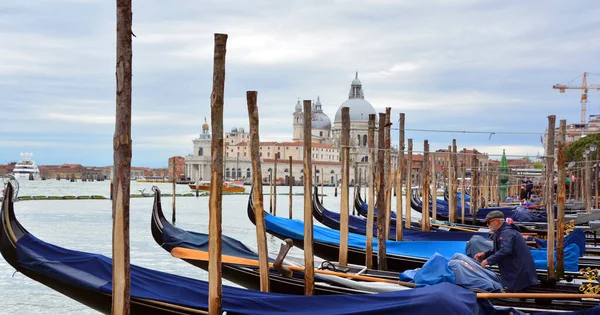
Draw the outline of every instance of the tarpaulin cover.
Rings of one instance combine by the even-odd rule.
[[[455,283],[455,278],[453,270],[448,265],[449,260],[445,258],[437,253],[435,253],[416,273],[413,280],[416,283],[420,285],[432,285],[437,284],[442,282]]]
[[[564,265],[565,271],[579,271],[579,247],[575,244],[571,244],[564,247]],[[547,269],[547,249],[542,249],[540,250],[531,250],[532,255],[537,269]],[[554,259],[556,262],[556,250],[554,253]]]
[[[582,229],[576,228],[564,238],[565,247],[571,244],[577,245],[579,249],[579,253],[580,257],[584,256],[586,251],[586,243],[585,234]],[[542,240],[534,237],[534,239],[538,248],[547,248],[547,240]]]
[[[487,238],[488,233],[458,232],[452,232],[441,230],[433,230],[430,232],[408,229],[402,229],[403,240],[418,241],[468,241],[473,235],[480,235]],[[319,207],[322,214],[321,223],[331,228],[338,230],[340,229],[340,213],[331,211],[323,207]],[[367,222],[366,218],[354,216],[350,215],[348,224],[350,232],[363,235],[366,235],[366,230]],[[390,224],[390,235],[392,236],[396,235],[396,225],[394,221],[394,224]],[[373,236],[377,236],[377,228],[375,222],[373,225]]]
[[[266,315],[286,313],[299,315],[332,314],[477,314],[478,310],[475,293],[448,283],[442,283],[435,286],[378,294],[333,295],[323,296],[296,296],[263,292],[225,286],[222,289],[222,303],[224,311],[237,314],[257,314]],[[24,269],[31,270],[70,285],[107,294],[112,294],[112,260],[105,256],[70,250],[46,243],[30,235],[24,235],[17,243],[17,254],[19,262]],[[131,265],[131,299],[149,299],[191,308],[208,309],[208,282],[165,273]],[[434,296],[436,303],[431,303]]]
[[[478,236],[474,236],[467,242],[466,247],[466,252],[467,256],[473,258],[477,253],[482,252],[486,252],[489,250],[493,249],[493,241],[491,240],[487,237],[483,237],[476,235]]]
[[[455,277],[455,284],[468,289],[478,289],[490,292],[500,291],[502,288],[501,279],[496,273],[483,267],[475,260],[463,254],[457,254],[451,258],[448,264],[454,273]]]
[[[412,241],[408,242],[386,241],[386,252],[389,254],[423,258],[427,259],[437,252],[447,258],[449,258],[456,253],[464,253],[466,241]],[[298,240],[304,240],[304,223],[298,220],[294,220],[273,216],[269,214],[265,214],[265,221],[267,230],[283,236]],[[318,226],[313,226],[313,237],[314,241],[324,243],[338,245],[340,240],[340,231]],[[349,233],[348,243],[350,247],[362,249],[366,249],[366,236],[353,233]],[[377,240],[373,238],[373,252],[377,252]]]

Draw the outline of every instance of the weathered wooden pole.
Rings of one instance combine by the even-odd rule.
[[[292,160],[292,156],[289,156],[289,219],[292,219],[293,215],[292,196],[293,178],[293,174],[292,169],[293,169]]]
[[[196,197],[199,197],[199,174],[196,179],[195,194]]]
[[[368,144],[369,156],[368,160],[369,164],[368,179],[369,196],[368,201],[368,207],[366,231],[366,259],[365,266],[370,269],[372,266],[372,261],[373,255],[372,251],[373,233],[374,212],[375,198],[374,199],[375,189],[376,166],[375,159],[374,137],[375,129],[375,114],[369,114],[368,127]]]
[[[378,261],[378,270],[387,270],[385,227],[387,219],[387,210],[385,191],[386,193],[385,150],[385,127],[386,117],[385,113],[379,113],[378,148],[378,155],[377,159],[378,167],[378,175],[380,179],[377,195],[377,200],[376,207],[378,210],[377,217]]]
[[[269,170],[269,188],[270,206],[269,211],[271,215],[273,212],[273,170],[271,167]]]
[[[449,218],[450,222],[455,223],[457,222],[457,177],[456,139],[452,139],[452,149],[450,155],[450,169],[449,173],[450,179],[449,205]]]
[[[423,180],[422,189],[422,203],[423,207],[422,214],[421,226],[423,231],[430,231],[429,201],[430,193],[430,176],[428,164],[429,162],[429,145],[428,140],[424,140],[424,150],[423,159],[422,176]]]
[[[407,162],[406,173],[406,190],[405,199],[406,203],[405,208],[405,228],[410,230],[411,226],[411,204],[412,184],[412,160],[413,140],[409,138],[408,141]]]
[[[554,158],[555,150],[554,152],[555,144],[555,122],[556,116],[551,114],[548,118],[548,132],[546,157],[547,163],[547,174],[548,188],[547,193],[548,197],[546,202],[547,222],[547,231],[548,229],[547,238],[547,248],[548,274],[548,279],[552,279],[555,278],[555,274],[554,253],[555,245],[554,241],[555,237],[554,206],[553,196],[554,192],[553,186],[554,178]]]
[[[362,173],[359,168],[357,162],[355,162],[355,177],[358,172],[358,185],[356,185],[355,183],[353,200],[355,200],[357,196],[360,192],[361,184],[361,175]],[[354,205],[353,207],[352,205],[352,215],[354,215],[356,214]]]
[[[305,295],[313,295],[314,287],[314,265],[313,242],[313,227],[311,182],[312,178],[312,137],[311,133],[312,129],[312,105],[310,100],[303,100],[304,114],[304,197],[304,248],[305,282]]]
[[[600,150],[600,148],[599,148],[595,151],[594,166],[594,171],[593,175],[594,181],[594,189],[595,201],[595,205],[594,209],[598,209],[599,204],[598,195],[599,197],[598,188],[599,181],[598,178],[598,150]]]
[[[471,197],[470,195],[471,206],[472,224],[476,226],[477,218],[477,214],[479,205],[478,194],[479,189],[478,185],[479,185],[478,159],[475,153],[472,157],[471,168],[471,183],[470,187]]]
[[[566,120],[560,120],[559,125],[559,133],[557,153],[557,165],[558,169],[557,190],[557,203],[558,209],[556,221],[557,226],[556,233],[556,275],[558,279],[562,279],[564,275],[564,242],[565,218],[566,186],[565,182],[566,176],[566,128]]]
[[[405,122],[405,114],[400,112],[399,130],[399,143],[398,166],[398,174],[396,190],[397,190],[396,199],[396,241],[401,241],[402,239],[403,227],[402,223],[403,215],[402,191],[403,185],[404,161],[404,152]],[[405,202],[409,203],[408,198]]]
[[[431,152],[431,163],[432,185],[432,216],[433,220],[437,220],[437,187],[436,164],[436,160],[435,153]]]
[[[278,159],[279,157],[277,152],[275,155],[273,178],[275,179],[271,182],[273,182],[273,215],[276,216],[277,204],[277,171]]]
[[[385,185],[385,196],[386,200],[385,204],[386,206],[385,211],[386,211],[385,232],[385,240],[389,239],[390,228],[391,220],[391,208],[392,186],[393,188],[392,179],[391,154],[391,107],[386,107],[385,126],[385,174],[386,178]]]
[[[465,225],[465,208],[466,188],[466,177],[465,175],[466,171],[465,154],[461,155],[461,170],[462,174],[461,195],[461,223]],[[465,151],[462,152],[466,152],[466,149]]]
[[[130,234],[129,230],[130,194],[130,174],[132,153],[131,130],[132,65],[132,0],[117,0],[116,76],[116,110],[115,131],[113,140],[114,182],[112,189],[112,209],[113,215],[112,248],[113,261],[112,270],[112,314],[125,315],[130,313]]]
[[[588,153],[586,154],[585,155],[585,171],[583,184],[584,189],[583,190],[585,193],[585,202],[586,212],[591,213],[591,175],[590,162],[589,157],[590,159],[589,153]]]
[[[213,75],[213,88],[211,96],[211,129],[212,133],[211,152],[211,159],[212,161],[209,203],[209,254],[211,258],[208,265],[209,277],[209,314],[214,315],[221,314],[222,304],[222,282],[221,269],[222,241],[221,237],[222,233],[222,196],[223,174],[223,115],[225,72],[226,45],[228,34],[215,34],[214,62]]]
[[[350,166],[349,163],[350,141],[350,124],[349,107],[343,107],[342,109],[341,144],[342,178],[340,216],[340,235],[339,258],[339,263],[344,266],[347,265],[348,254],[349,212],[349,179],[350,175],[349,170]],[[355,182],[355,189],[356,187],[356,180]]]
[[[269,272],[268,249],[266,241],[266,228],[264,218],[262,175],[259,150],[260,146],[259,133],[259,117],[257,103],[257,91],[247,91],[246,94],[250,130],[249,137],[250,155],[252,166],[252,180],[253,184],[252,195],[253,204],[255,212],[255,221],[259,261],[260,283],[260,290],[264,292],[269,292]]]
[[[175,177],[176,165],[175,160],[173,157],[172,178],[172,192],[173,190],[172,197],[172,224],[175,225],[176,223],[176,175]]]

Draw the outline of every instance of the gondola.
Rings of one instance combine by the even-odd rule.
[[[400,271],[418,268],[422,266],[435,251],[445,256],[449,257],[457,252],[464,252],[464,242],[438,242],[434,241],[428,242],[400,242],[386,241],[387,251],[386,260],[388,271]],[[291,238],[296,247],[303,248],[303,222],[273,216],[265,213],[266,228],[269,233],[281,239]],[[313,234],[313,250],[315,255],[327,260],[337,260],[339,253],[339,231],[333,230],[314,225]],[[348,262],[354,264],[363,264],[365,260],[365,236],[349,233]],[[598,267],[600,260],[590,258],[579,261],[579,268],[589,267],[594,268]],[[249,199],[247,213],[250,220],[254,223],[254,210],[251,197]],[[374,268],[377,268],[377,240],[373,239],[373,256]],[[537,274],[542,282],[547,279],[546,270],[539,269]],[[580,275],[574,271],[567,271],[564,276],[568,279],[576,278]]]
[[[166,219],[162,210],[160,191],[154,187],[154,199],[151,224],[152,235],[156,243],[168,252],[177,247],[182,247],[204,252],[208,251],[208,234],[182,230],[174,226]],[[316,275],[315,295],[346,294],[357,294],[390,291],[390,286],[375,286],[336,277]],[[260,290],[260,274],[257,267],[234,264],[222,263],[222,276],[228,280],[249,289]],[[270,292],[303,295],[305,290],[304,274],[296,271],[291,277],[287,277],[272,269],[269,276],[269,284]],[[222,235],[222,252],[227,255],[254,260],[258,261],[258,255],[238,240]],[[208,272],[208,262],[203,260],[183,259],[185,261]],[[382,277],[397,279],[399,274],[388,272],[378,272],[377,276]],[[396,286],[396,291],[402,287]]]
[[[431,232],[422,231],[417,227],[413,229],[403,229],[403,240],[414,241],[469,241],[473,236],[478,235],[487,238],[489,233],[463,232],[451,232],[436,228],[432,228]],[[315,187],[313,197],[313,217],[322,224],[328,227],[336,230],[340,230],[340,214],[329,210],[324,207],[317,196],[317,187]],[[349,215],[349,231],[357,234],[366,235],[367,223],[366,218]],[[396,230],[395,220],[390,225],[389,240],[395,240]],[[373,234],[375,238],[377,234],[376,224],[374,221],[373,228]]]
[[[112,259],[101,255],[71,250],[53,245],[36,238],[23,227],[15,217],[12,196],[12,186],[8,184],[0,213],[0,251],[5,260],[19,272],[40,283],[101,313],[110,314],[112,305]],[[228,314],[251,314],[272,315],[284,313],[289,314],[378,314],[431,314],[431,312],[449,314],[473,314],[476,307],[476,297],[474,293],[453,284],[443,283],[433,286],[409,290],[376,294],[331,295],[327,296],[297,296],[256,291],[226,286],[222,286],[222,309]],[[208,306],[208,282],[175,275],[131,265],[130,314],[207,314]],[[433,295],[436,303],[430,303]]]

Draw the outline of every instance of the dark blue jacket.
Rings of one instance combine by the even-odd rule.
[[[486,252],[485,256],[489,265],[498,264],[500,271],[502,281],[502,285],[512,292],[520,291],[528,287],[539,284],[535,264],[529,249],[517,226],[505,223],[503,223],[501,227],[494,233],[490,236],[494,246],[492,250]]]

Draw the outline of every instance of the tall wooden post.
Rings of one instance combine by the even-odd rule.
[[[293,178],[293,174],[292,170],[293,170],[292,160],[292,156],[289,156],[289,219],[292,219],[293,215],[292,210],[293,212],[292,199],[292,194]]]
[[[277,204],[277,174],[278,156],[279,158],[278,153],[275,153],[274,169],[273,173],[274,175],[272,178],[275,180],[272,180],[273,184],[273,215],[276,216]]]
[[[396,199],[396,211],[397,215],[396,220],[396,241],[401,241],[402,239],[403,227],[402,223],[403,219],[403,206],[402,199],[403,195],[402,192],[403,184],[404,162],[404,149],[405,119],[405,114],[400,112],[399,141],[398,168],[398,176],[396,190],[397,190]],[[405,202],[409,203],[408,198]]]
[[[255,221],[259,261],[260,283],[260,290],[264,292],[269,292],[269,272],[268,249],[266,241],[266,230],[264,218],[264,213],[262,187],[262,175],[259,149],[260,145],[259,134],[259,119],[257,103],[257,91],[247,91],[246,94],[250,130],[249,137],[250,155],[252,166],[252,180],[253,184],[252,195],[253,204],[255,211]]]
[[[472,157],[471,168],[471,197],[470,195],[471,206],[472,224],[476,226],[477,218],[477,214],[479,205],[478,194],[479,186],[478,188],[479,182],[478,159],[475,153]]]
[[[386,211],[385,232],[385,240],[389,239],[390,228],[391,220],[391,209],[392,181],[391,153],[390,148],[391,150],[391,108],[386,106],[385,133],[385,174],[386,178],[385,185]]]
[[[304,243],[305,287],[305,295],[313,295],[314,287],[314,265],[313,242],[313,226],[311,189],[312,171],[312,137],[311,133],[312,127],[312,105],[310,100],[303,100],[304,114],[304,197]]]
[[[594,209],[598,209],[599,204],[598,195],[599,197],[598,188],[599,181],[598,178],[598,150],[600,150],[600,148],[599,148],[595,151],[594,166],[594,171],[593,175],[594,181],[594,189],[595,201],[595,205]]]
[[[269,211],[271,215],[273,212],[273,176],[273,171],[272,167],[269,171],[270,178],[269,179],[269,188],[270,206]]]
[[[450,180],[449,178],[450,183],[449,202],[449,221],[453,223],[457,223],[457,188],[456,184],[457,180],[456,149],[456,139],[453,139],[452,144],[452,149],[450,155],[450,167],[449,172]]]
[[[340,235],[339,258],[339,263],[343,266],[347,265],[348,252],[349,208],[349,171],[350,131],[350,124],[349,107],[342,107],[342,130],[341,139],[342,153],[341,157],[342,161],[342,179],[341,196],[340,219]]]
[[[431,164],[432,192],[431,197],[432,195],[432,216],[433,220],[437,220],[437,185],[436,166],[436,162],[435,153],[431,152]]]
[[[586,154],[585,159],[585,170],[583,185],[584,189],[583,190],[585,193],[585,204],[586,212],[591,213],[591,178],[589,154]]]
[[[211,153],[212,166],[211,171],[211,183],[209,201],[209,255],[211,258],[208,265],[209,277],[209,314],[214,315],[221,314],[222,302],[222,288],[221,265],[222,246],[221,242],[222,228],[222,196],[223,174],[223,116],[226,48],[227,34],[215,34],[214,62],[213,75],[213,88],[211,96],[211,130],[212,132]]]
[[[321,192],[321,200],[320,198],[321,203],[323,203],[324,193],[324,185],[323,185],[325,177],[324,170],[325,169],[321,168],[321,173],[320,171],[321,177],[320,175]]]
[[[555,146],[554,142],[555,134],[555,122],[556,116],[551,114],[548,118],[548,132],[546,157],[547,163],[547,180],[548,186],[546,207],[548,224],[547,242],[548,278],[549,279],[555,278],[554,250],[555,246],[554,239],[555,224],[554,219],[554,206],[553,197],[554,191],[553,187],[554,177],[554,150]]]
[[[380,180],[377,195],[377,200],[376,207],[378,210],[377,218],[378,260],[378,270],[387,270],[385,227],[387,219],[387,210],[385,191],[386,191],[385,154],[385,127],[386,115],[383,113],[379,113],[378,148],[378,176]]]
[[[405,228],[410,230],[411,226],[411,204],[412,184],[412,160],[413,140],[409,138],[408,141],[407,162],[406,173],[406,190],[405,199],[406,203],[405,208]]]
[[[172,192],[173,190],[172,197],[172,224],[175,225],[176,223],[176,177],[175,173],[176,171],[176,167],[175,158],[173,158],[172,177]]]
[[[368,127],[368,145],[369,155],[368,162],[369,160],[368,185],[369,191],[367,220],[366,229],[366,259],[365,266],[370,269],[372,266],[372,261],[373,255],[372,251],[373,235],[374,207],[375,203],[375,197],[374,199],[375,189],[376,166],[375,157],[374,139],[375,127],[375,114],[369,114]]]
[[[461,195],[461,224],[465,224],[465,208],[466,188],[466,175],[465,177],[466,169],[466,165],[465,161],[466,157],[467,156],[463,155],[461,157],[461,170],[462,174]],[[462,152],[466,152],[466,149],[465,151]]]
[[[559,127],[559,133],[557,153],[558,178],[557,181],[557,201],[558,211],[556,221],[557,226],[556,233],[557,234],[556,241],[556,258],[557,262],[556,267],[556,275],[558,279],[562,279],[564,275],[564,242],[565,218],[566,186],[565,182],[566,176],[566,169],[565,171],[566,163],[566,120],[560,120]]]
[[[355,177],[358,172],[358,179],[354,186],[354,195],[352,200],[355,200],[357,196],[360,192],[361,182],[362,178],[361,177],[362,172],[361,172],[359,167],[358,166],[357,162],[355,162],[355,172],[354,170]],[[355,215],[355,208],[356,207],[352,206],[352,215]]]
[[[430,184],[429,161],[429,145],[428,140],[424,140],[424,149],[422,173],[423,182],[422,189],[423,194],[422,199],[422,205],[423,205],[421,226],[423,231],[430,231],[429,201],[430,193]]]
[[[130,175],[132,151],[131,134],[131,107],[132,85],[132,0],[117,0],[116,76],[116,110],[115,131],[113,140],[114,182],[112,189],[112,208],[113,216],[112,243],[113,264],[112,269],[113,273],[112,280],[112,314],[126,315],[130,313],[130,236],[129,227],[130,195]]]

